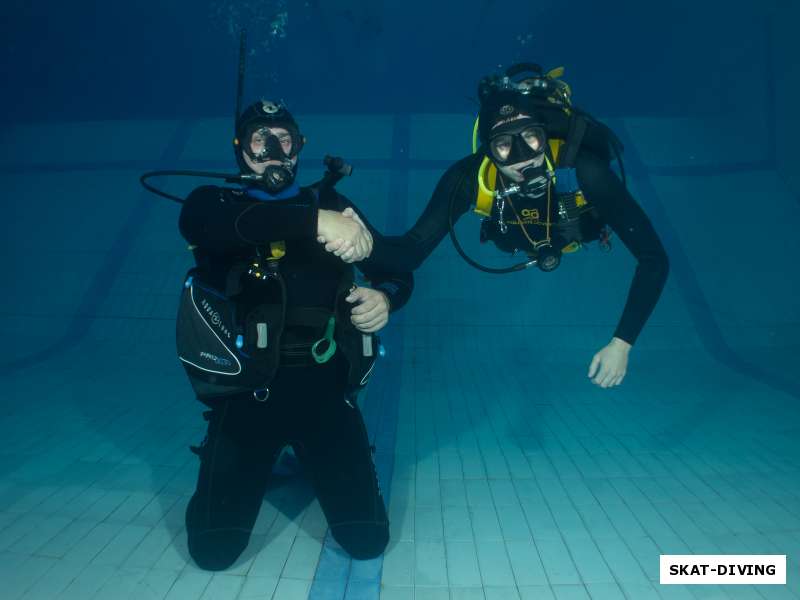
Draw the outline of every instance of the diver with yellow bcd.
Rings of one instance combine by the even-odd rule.
[[[471,265],[489,273],[510,273],[536,266],[545,273],[559,267],[563,254],[570,254],[595,241],[608,251],[612,230],[635,257],[638,263],[620,321],[609,344],[593,355],[588,374],[593,383],[605,388],[620,384],[626,372],[628,353],[660,297],[669,269],[668,257],[649,219],[627,189],[621,157],[622,145],[610,129],[587,113],[571,105],[571,88],[559,78],[564,74],[561,68],[545,73],[539,65],[527,63],[512,66],[503,74],[484,77],[477,88],[481,108],[473,130],[473,153],[453,164],[441,177],[428,204],[414,226],[402,236],[385,237],[376,246],[371,259],[382,267],[402,272],[416,270],[448,233],[460,255]],[[512,254],[524,253],[526,260],[505,268],[488,268],[466,255],[455,234],[454,223],[471,208],[481,217],[480,239]],[[611,167],[616,158],[620,175]]]

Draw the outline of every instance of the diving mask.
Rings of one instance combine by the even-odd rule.
[[[271,160],[282,161],[293,158],[301,151],[305,139],[296,131],[273,125],[256,124],[247,130],[245,140],[249,141],[243,149],[254,162],[261,163]]]
[[[263,124],[255,124],[247,130],[243,151],[254,163],[267,164],[260,180],[261,185],[271,194],[278,193],[289,187],[294,181],[296,173],[295,158],[304,145],[304,138],[294,128],[285,128],[275,124],[270,126]]]
[[[538,121],[530,117],[523,117],[500,124],[493,128],[487,144],[489,158],[501,169],[522,163],[530,163],[518,171],[524,180],[507,188],[506,194],[519,193],[536,198],[545,194],[551,181],[549,165],[546,154],[547,142],[545,130]]]
[[[539,157],[545,152],[546,144],[546,134],[544,128],[532,118],[520,118],[499,125],[492,129],[487,146],[490,157],[497,166],[506,166],[523,162]]]

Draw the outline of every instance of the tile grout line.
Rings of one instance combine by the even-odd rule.
[[[404,316],[401,312],[391,318],[391,330],[384,335],[384,341],[390,358],[382,378],[382,392],[380,411],[370,411],[371,421],[366,423],[372,442],[381,444],[381,448],[376,448],[376,469],[379,481],[383,481],[384,499],[388,515],[394,464],[394,450],[398,420],[399,396],[404,348]],[[410,163],[408,159],[410,144],[410,115],[395,115],[393,122],[392,159],[388,164],[390,169],[389,206],[385,232],[397,227],[404,229],[407,221],[407,211]],[[312,600],[319,598],[330,598],[329,592],[324,591],[323,580],[319,577],[327,549],[329,555],[336,556],[337,549],[329,530],[325,538],[321,555],[308,597]],[[383,560],[383,555],[377,558],[377,577],[373,594],[361,589],[358,597],[379,599]],[[343,578],[335,583],[341,586],[341,595],[337,598],[346,598],[352,588],[352,559],[348,559],[350,564]],[[359,166],[359,161],[353,161],[354,166]],[[373,390],[376,382],[370,382]],[[367,402],[375,401],[368,396]]]

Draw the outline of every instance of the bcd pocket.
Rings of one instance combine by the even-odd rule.
[[[205,284],[191,274],[186,280],[180,298],[177,318],[176,335],[177,353],[199,398],[219,396],[250,390],[266,388],[274,376],[279,360],[280,337],[283,329],[285,294],[282,281],[276,280],[279,290],[274,302],[248,307],[243,319],[237,313],[241,310],[234,301],[212,287]]]

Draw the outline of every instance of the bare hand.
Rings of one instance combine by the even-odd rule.
[[[367,254],[364,258],[368,257],[371,253],[374,242],[372,235],[358,214],[351,207],[347,207],[341,214],[343,216],[353,220],[363,227],[365,233],[368,238],[369,250]],[[353,262],[349,259],[355,254],[353,250],[346,251],[342,249],[338,248],[333,250],[334,254],[338,255],[337,252],[341,252],[341,258],[347,262]]]
[[[351,321],[359,331],[366,333],[373,333],[384,327],[388,322],[388,318],[390,305],[386,294],[378,290],[361,287],[356,287],[345,299],[348,303],[358,303],[351,311]]]
[[[350,218],[357,222],[366,229],[368,229],[356,211],[351,207],[347,207],[341,214],[345,217]]]
[[[620,385],[627,371],[628,356],[631,346],[629,343],[619,338],[614,337],[610,343],[595,354],[589,368],[588,376],[593,383],[603,388],[607,388]]]
[[[323,209],[319,209],[317,240],[325,245],[326,250],[341,258],[345,262],[350,263],[362,260],[368,257],[372,251],[373,241],[372,236],[361,220],[345,214],[349,208],[342,213]]]

